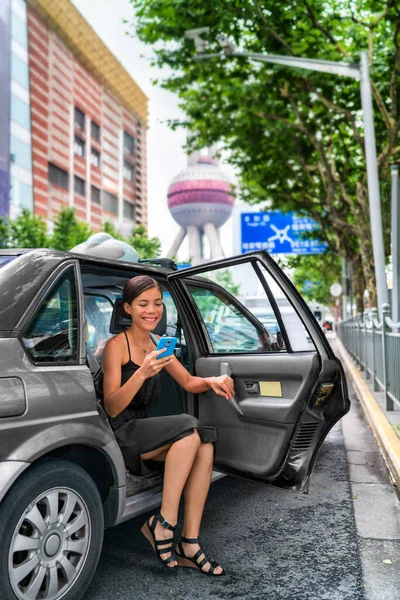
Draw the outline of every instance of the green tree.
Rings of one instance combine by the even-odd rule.
[[[141,258],[152,258],[160,256],[161,243],[158,237],[149,238],[145,226],[141,224],[132,229],[130,236],[126,238],[120,234],[118,232],[113,224],[109,222],[105,222],[103,226],[103,231],[111,235],[116,239],[127,242],[129,244],[138,252]]]
[[[11,220],[5,217],[0,217],[0,248],[14,247],[27,248],[34,248],[49,247],[59,250],[69,251],[75,246],[85,241],[93,232],[84,221],[79,221],[74,208],[64,208],[58,214],[54,223],[53,235],[50,237],[47,232],[46,224],[44,220],[25,209],[17,219]],[[129,239],[124,238],[112,223],[105,221],[102,230],[115,238],[133,245],[142,258],[152,258],[160,255],[161,241],[156,237],[149,238],[145,227],[141,224],[132,229]]]
[[[328,251],[320,255],[308,255],[288,256],[285,260],[285,267],[294,270],[292,279],[294,284],[306,300],[310,301],[314,300],[326,306],[332,305],[334,300],[330,293],[330,286],[334,283],[341,280],[341,261],[337,254]]]
[[[187,118],[170,123],[173,127],[184,126],[192,132],[191,145],[199,147],[220,141],[228,152],[229,160],[241,174],[241,196],[245,201],[263,206],[267,198],[275,209],[292,210],[314,217],[321,226],[321,236],[328,242],[330,251],[351,261],[358,296],[367,285],[373,303],[376,296],[366,177],[363,127],[360,117],[359,83],[347,78],[254,62],[239,58],[218,57],[210,61],[195,61],[193,43],[184,36],[185,30],[202,26],[210,27],[208,52],[220,53],[217,35],[225,34],[244,52],[264,52],[339,61],[359,60],[359,51],[368,49],[371,63],[379,171],[381,182],[386,254],[389,255],[389,165],[400,153],[399,135],[400,49],[400,9],[396,0],[355,0],[348,3],[338,0],[212,0],[197,1],[131,0],[135,11],[135,29],[140,39],[154,48],[154,63],[161,67],[168,66],[171,74],[162,83],[163,87],[178,94]]]
[[[113,223],[107,221],[103,224],[102,231],[106,233],[107,233],[116,239],[118,239],[122,241],[127,241],[117,230]]]
[[[47,232],[47,226],[45,221],[39,216],[34,215],[28,209],[23,209],[21,214],[15,219],[8,221],[9,235],[9,239],[8,246],[14,248],[44,248],[49,246],[49,238]]]
[[[161,247],[161,243],[159,238],[155,237],[149,238],[145,227],[142,223],[133,228],[128,241],[129,244],[132,245],[142,258],[154,258],[160,256]]]
[[[6,217],[0,216],[0,248],[8,248],[9,246],[10,232],[8,219]]]
[[[75,246],[83,242],[93,233],[86,223],[77,219],[76,213],[73,208],[64,208],[58,213],[54,223],[53,235],[50,242],[50,247],[59,250],[69,251]]]
[[[234,283],[232,273],[229,269],[225,269],[216,271],[216,275],[215,280],[226,290],[230,293],[235,296],[239,295],[240,291],[240,285]]]

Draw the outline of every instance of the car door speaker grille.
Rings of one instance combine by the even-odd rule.
[[[293,450],[302,451],[307,450],[312,444],[315,433],[318,428],[319,424],[315,422],[310,423],[302,423],[296,435],[292,448]]]

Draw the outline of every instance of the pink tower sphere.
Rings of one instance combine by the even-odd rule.
[[[168,206],[175,221],[182,227],[190,225],[201,227],[210,222],[214,224],[217,229],[227,221],[231,214],[234,201],[232,187],[228,178],[220,169],[216,163],[211,157],[199,156],[194,163],[190,164],[173,179],[168,191]]]

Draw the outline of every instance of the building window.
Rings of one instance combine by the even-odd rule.
[[[123,205],[123,214],[124,218],[128,220],[133,222],[134,220],[134,205],[130,202],[124,200]]]
[[[100,127],[98,124],[93,121],[91,123],[91,137],[96,140],[99,141],[100,141]]]
[[[134,152],[134,138],[128,133],[124,131],[124,154],[132,155]]]
[[[24,60],[23,60],[12,51],[11,58],[11,78],[17,83],[22,86],[25,90],[29,90],[29,72],[28,63]]]
[[[30,108],[28,104],[13,93],[11,95],[11,120],[17,124],[23,127],[30,132]]]
[[[133,181],[134,177],[134,171],[133,167],[129,162],[125,161],[124,160],[123,171],[123,175],[124,179],[131,181]]]
[[[74,152],[77,156],[82,157],[84,157],[85,153],[85,142],[79,138],[80,137],[75,136],[74,141]]]
[[[49,175],[48,173],[49,182],[54,185],[62,188],[68,191],[69,185],[69,176],[67,172],[54,165],[49,162]]]
[[[91,188],[91,201],[95,204],[100,205],[100,189],[92,185]]]
[[[109,192],[103,190],[103,199],[102,208],[107,211],[117,215],[118,213],[118,201],[117,197]]]
[[[75,128],[83,131],[85,127],[85,115],[79,108],[75,107],[74,116],[74,120]]]
[[[75,193],[81,196],[85,196],[85,181],[79,177],[78,176],[74,176],[74,189]]]
[[[93,148],[91,148],[91,164],[94,166],[99,168],[100,166],[100,153],[96,150]]]

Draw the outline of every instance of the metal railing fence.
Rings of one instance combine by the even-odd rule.
[[[372,380],[374,391],[383,391],[385,399],[387,412],[394,410],[394,402],[400,408],[400,322],[395,324],[389,316],[390,310],[389,304],[384,303],[382,307],[382,318],[379,322],[377,309],[375,308],[339,323],[337,327],[337,332],[345,347],[353,357],[360,370],[364,373],[366,380]]]

